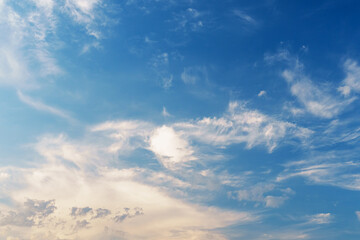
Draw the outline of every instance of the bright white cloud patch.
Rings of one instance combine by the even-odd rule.
[[[175,132],[173,128],[165,126],[156,129],[150,138],[149,143],[149,148],[158,158],[163,165],[168,168],[174,168],[178,164],[184,163],[189,161],[196,160],[196,157],[192,156],[194,152],[191,147],[185,139],[183,139],[179,133]]]

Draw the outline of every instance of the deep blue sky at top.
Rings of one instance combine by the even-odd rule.
[[[267,67],[263,60],[265,53],[272,53],[281,48],[288,48],[304,62],[307,72],[322,82],[339,82],[344,76],[339,66],[344,56],[357,59],[359,50],[358,43],[359,34],[358,18],[359,4],[355,1],[304,1],[298,2],[276,1],[218,1],[196,2],[178,1],[175,5],[163,2],[141,3],[151,10],[150,14],[135,5],[123,7],[117,1],[106,3],[114,9],[108,10],[114,22],[105,33],[106,38],[102,41],[100,49],[91,51],[86,55],[79,54],[79,43],[82,35],[73,33],[73,38],[63,38],[69,45],[58,51],[59,57],[67,68],[69,74],[61,77],[52,90],[46,93],[48,98],[76,108],[76,112],[81,111],[88,121],[105,120],[97,114],[96,109],[104,114],[122,114],[130,118],[134,114],[147,114],[148,118],[165,105],[190,117],[197,117],[212,114],[214,110],[221,112],[230,98],[245,99],[253,97],[262,89],[275,92],[288,86],[278,76],[279,70]],[[209,85],[196,87],[195,92],[207,87],[216,93],[216,98],[206,97],[205,91],[196,96],[189,94],[189,89],[182,83],[180,76],[184,67],[206,66],[208,70]],[[168,70],[173,76],[173,87],[164,91],[161,87],[161,81],[152,70],[151,62],[155,55],[168,52],[170,61]],[[65,90],[82,92],[95,97],[79,103],[67,102],[65,96],[61,97]],[[189,7],[202,12],[204,27],[193,27],[197,20],[191,20],[192,13],[188,11]],[[250,15],[256,23],[249,23],[235,16],[233,12],[239,9]],[[58,36],[68,34],[69,29],[74,30],[74,26],[67,26],[63,22],[64,26]],[[147,104],[142,112],[130,107],[137,104]],[[183,28],[179,25],[183,15],[190,16]],[[276,95],[270,107],[282,96]],[[152,43],[145,43],[146,36]],[[59,84],[64,90],[58,90]],[[108,102],[108,108],[102,106]],[[301,48],[306,46],[306,52]]]
[[[191,20],[188,3],[178,3],[174,6],[163,2],[147,4],[152,13],[147,13],[133,5],[124,9],[118,8],[121,13],[118,23],[109,30],[109,37],[102,42],[103,47],[99,50],[90,52],[87,56],[79,55],[76,50],[69,49],[69,53],[73,58],[66,60],[75,75],[66,78],[63,82],[65,87],[75,87],[79,91],[88,87],[90,94],[98,96],[88,103],[93,107],[81,110],[84,106],[79,106],[79,110],[98,120],[95,110],[99,107],[103,111],[107,111],[101,105],[110,102],[107,114],[123,114],[128,117],[144,114],[151,118],[163,105],[188,117],[197,117],[205,115],[213,115],[214,111],[222,112],[230,98],[247,99],[254,97],[261,90],[274,91],[277,96],[271,99],[270,111],[276,110],[278,99],[289,97],[278,93],[287,88],[286,83],[278,77],[280,69],[269,68],[263,61],[264,54],[276,52],[280,48],[288,48],[303,61],[307,72],[320,82],[340,82],[344,75],[340,67],[343,57],[358,58],[358,49],[359,27],[357,22],[359,7],[354,1],[338,1],[270,2],[266,1],[257,3],[233,1],[208,1],[204,3],[194,3],[189,6],[204,12],[204,28],[191,26],[199,20]],[[180,76],[185,67],[207,66],[209,83],[190,89],[183,85]],[[165,90],[161,86],[162,82],[152,68],[153,56],[169,53],[169,65],[167,71],[173,75],[173,87]],[[243,9],[255,19],[256,23],[248,23],[232,14],[235,9]],[[173,19],[188,14],[190,18],[183,28]],[[206,87],[215,92],[216,97],[207,97]],[[146,105],[139,111],[135,110],[138,103]],[[74,48],[78,48],[75,35]],[[146,36],[152,43],[145,43]],[[193,95],[188,92],[199,92]]]

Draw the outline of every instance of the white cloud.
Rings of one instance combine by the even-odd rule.
[[[56,51],[64,44],[64,40],[58,38],[58,31],[64,25],[59,23],[59,19],[64,18],[65,8],[72,17],[75,22],[81,24],[87,29],[87,33],[97,38],[101,38],[101,33],[97,30],[96,25],[102,23],[106,17],[101,12],[98,8],[101,3],[101,0],[68,0],[64,1],[42,0],[26,0],[15,6],[9,1],[2,1],[0,9],[0,34],[2,37],[0,41],[0,85],[14,86],[19,89],[39,87],[42,81],[50,81],[47,79],[63,73],[63,72],[56,58]],[[91,47],[98,47],[95,42]]]
[[[184,68],[184,70],[181,75],[181,77],[182,81],[186,84],[195,84],[201,82],[207,81],[208,80],[206,68],[204,67],[187,67],[189,68]]]
[[[287,196],[267,196],[265,197],[265,201],[266,207],[268,207],[277,208],[281,206],[288,198]]]
[[[301,115],[306,113],[305,109],[301,108],[295,107],[290,103],[285,103],[283,109],[290,112],[292,115],[297,116]]]
[[[246,190],[240,190],[236,192],[237,196],[237,200],[242,201],[242,200],[251,201],[255,201],[260,202],[264,201],[264,193],[271,191],[275,188],[275,185],[270,183],[269,184],[263,183],[262,184],[258,184],[254,186],[251,186],[251,188]]]
[[[344,100],[336,95],[332,94],[332,89],[325,85],[321,86],[314,83],[304,72],[304,66],[297,58],[290,55],[289,51],[283,49],[274,55],[265,54],[265,61],[272,64],[277,61],[284,62],[289,66],[282,72],[281,76],[286,80],[290,87],[290,91],[293,96],[295,96],[300,103],[307,111],[315,116],[323,118],[332,118],[340,114],[350,104],[356,99],[352,98]],[[289,108],[293,110],[298,108]],[[300,112],[297,111],[293,113]]]
[[[254,18],[247,14],[243,11],[239,10],[234,10],[233,13],[242,20],[248,24],[256,25],[257,23],[257,22]]]
[[[261,97],[266,95],[266,91],[262,90],[258,93],[258,97]]]
[[[310,216],[309,217],[308,223],[321,224],[327,224],[331,222],[333,217],[330,213],[321,213],[317,214]]]
[[[162,79],[162,85],[164,89],[168,89],[172,86],[173,76],[172,74],[168,76],[163,76]]]
[[[288,240],[307,239],[311,239],[311,238],[308,233],[304,233],[300,231],[292,231],[285,230],[281,231],[280,233],[280,231],[268,234],[264,234],[260,237],[255,239],[260,240],[271,239],[271,240],[275,239],[284,240]]]
[[[348,96],[352,91],[355,92],[359,93],[360,91],[360,67],[359,67],[357,62],[351,59],[347,59],[344,64],[344,70],[346,74],[346,78],[342,81],[342,86],[337,89],[345,96]]]
[[[141,121],[109,121],[88,128],[83,139],[73,140],[62,135],[41,137],[33,147],[42,158],[29,168],[10,167],[0,168],[1,196],[19,205],[26,199],[37,199],[44,202],[54,199],[55,210],[47,217],[43,219],[40,227],[29,227],[9,225],[0,229],[0,237],[8,236],[24,239],[30,238],[39,239],[76,239],[109,239],[114,238],[139,239],[227,239],[218,229],[232,225],[250,222],[256,220],[257,216],[247,212],[230,211],[201,204],[201,200],[197,199],[198,204],[190,203],[188,199],[194,199],[197,191],[202,191],[202,196],[210,196],[213,190],[223,185],[241,190],[233,192],[240,201],[253,201],[274,208],[279,207],[292,193],[286,189],[279,189],[274,183],[252,188],[246,180],[249,173],[243,173],[239,176],[232,176],[224,172],[218,172],[205,168],[198,172],[184,167],[202,159],[204,155],[196,146],[197,143],[219,147],[240,143],[246,143],[248,147],[263,145],[271,151],[281,143],[299,138],[303,140],[310,134],[309,130],[300,128],[293,124],[280,121],[254,110],[249,110],[238,102],[230,102],[228,111],[218,118],[205,118],[161,126]],[[128,167],[116,168],[112,166],[125,166],[129,163],[122,160],[122,155],[139,149],[150,150],[163,166],[162,170],[152,170],[139,167]],[[16,212],[15,216],[23,216],[21,208],[15,205],[10,207],[0,202],[1,212],[6,213]],[[29,103],[45,111],[50,111],[48,107],[30,99]],[[190,188],[192,196],[187,196]]]
[[[228,211],[217,208],[190,203],[170,196],[162,188],[136,179],[137,171],[129,168],[118,169],[111,167],[108,163],[112,157],[111,153],[106,153],[106,144],[102,140],[90,142],[88,136],[82,141],[70,140],[62,136],[56,137],[46,136],[34,145],[36,150],[43,158],[42,164],[36,163],[29,168],[7,167],[0,168],[1,175],[8,176],[1,179],[1,195],[20,205],[26,199],[40,199],[36,206],[49,206],[45,210],[37,209],[29,211],[15,205],[10,206],[0,203],[1,212],[10,214],[1,215],[0,219],[7,220],[7,226],[0,226],[0,237],[10,237],[24,239],[106,239],[115,238],[138,239],[204,239],[225,239],[217,229],[238,223],[254,221],[257,217],[247,212]],[[26,212],[27,219],[35,219],[29,224],[18,224]],[[110,123],[97,127],[98,131],[109,129]],[[157,173],[157,179],[169,179],[164,175]],[[167,154],[167,150],[160,149],[159,153],[163,153]],[[117,124],[112,124],[116,127],[125,128]],[[31,224],[37,223],[39,218],[42,224]],[[176,182],[170,177],[169,182]],[[95,163],[96,169],[92,167]]]
[[[97,234],[106,237],[109,232],[114,232],[114,237],[120,237],[125,233],[128,239],[167,239],[171,238],[173,230],[181,231],[184,236],[191,236],[190,228],[202,232],[231,224],[238,222],[255,220],[252,216],[246,213],[224,211],[220,209],[194,205],[168,196],[155,187],[143,185],[121,175],[121,171],[113,170],[100,170],[97,175],[69,169],[59,165],[43,167],[20,172],[25,182],[18,182],[25,187],[7,193],[15,200],[22,202],[22,199],[36,196],[41,199],[55,198],[57,210],[52,214],[50,219],[44,219],[42,227],[18,228],[12,225],[10,228],[2,227],[1,232],[6,236],[11,236],[9,229],[17,232],[16,237],[29,238],[37,234],[49,232],[60,238],[74,239],[75,235],[79,239],[96,239]],[[73,228],[77,221],[69,214],[75,202],[77,206],[89,206],[94,209],[106,208],[118,216],[108,215],[102,218],[93,219],[92,214],[81,217],[88,222],[88,228]],[[137,215],[137,217],[123,217],[123,208],[135,209],[134,213],[124,214],[131,216]],[[136,214],[136,208],[143,208],[143,215]],[[116,219],[122,219],[121,224]],[[107,227],[110,231],[103,231]],[[117,234],[115,230],[123,232]]]
[[[193,122],[175,123],[174,125],[175,129],[182,131],[189,137],[201,142],[217,146],[225,146],[237,143],[246,143],[247,148],[251,148],[260,145],[265,145],[270,153],[277,147],[280,142],[293,140],[297,138],[304,141],[312,132],[307,129],[299,127],[291,123],[277,120],[261,113],[255,110],[247,110],[244,106],[237,102],[230,102],[228,112],[223,117],[217,118],[206,118]]]
[[[153,56],[153,57],[150,61],[150,66],[153,70],[155,73],[157,77],[161,82],[161,86],[165,89],[169,89],[172,85],[173,80],[173,76],[169,71],[170,60],[170,56],[168,52],[163,52],[163,53]]]
[[[235,198],[239,201],[249,201],[257,203],[263,203],[266,207],[277,208],[281,206],[289,197],[289,195],[295,193],[290,189],[279,189],[274,183],[268,182],[270,183],[258,183],[254,185],[250,185],[252,187],[239,190],[229,193],[231,197]],[[276,191],[278,192],[278,196],[270,195],[270,192],[274,192]]]
[[[56,25],[56,18],[53,13],[53,9],[55,5],[53,1],[24,1],[22,9],[13,8],[10,4],[4,4],[0,18],[0,32],[3,37],[0,42],[2,70],[0,68],[0,81],[18,88],[22,88],[37,85],[37,78],[57,75],[62,72],[55,59],[50,51],[53,47],[52,43],[49,39],[49,36],[54,36]]]
[[[39,101],[37,101],[28,96],[24,95],[21,91],[17,91],[17,94],[20,100],[26,104],[37,110],[42,111],[58,116],[72,122],[76,121],[68,114],[64,111],[54,107],[50,106]]]
[[[34,83],[31,81],[31,77],[28,69],[26,63],[22,61],[23,57],[14,49],[6,47],[2,47],[0,50],[0,83],[3,85],[13,86],[17,87],[26,88],[33,87]]]
[[[293,72],[283,71],[283,76],[291,85],[291,93],[298,98],[299,101],[303,104],[307,111],[316,116],[326,118],[332,118],[340,113],[344,110],[346,106],[350,104],[354,99],[350,99],[345,101],[340,100],[324,91],[319,87],[314,84],[308,79],[305,76],[295,80],[294,77]]]
[[[97,40],[96,42],[93,42],[89,44],[89,43],[84,45],[80,53],[80,54],[84,54],[88,52],[93,48],[98,49],[100,48],[100,44]]]
[[[197,9],[191,8],[187,8],[187,9],[175,15],[173,20],[177,25],[178,26],[174,29],[176,30],[180,30],[185,32],[190,31],[191,31],[195,32],[200,31],[205,27],[206,27],[207,21],[206,16],[207,14],[203,12],[198,11]]]
[[[233,144],[245,143],[248,149],[259,145],[266,146],[271,153],[279,144],[284,143],[306,142],[312,131],[297,126],[291,123],[280,121],[254,110],[249,110],[236,101],[229,104],[229,110],[221,117],[205,118],[198,120],[191,120],[184,122],[177,122],[161,127],[146,122],[136,121],[128,121],[106,122],[93,127],[90,131],[97,132],[106,132],[109,139],[104,139],[105,142],[109,142],[108,152],[119,153],[130,152],[139,148],[146,149],[152,151],[163,166],[170,169],[175,169],[187,165],[190,161],[197,160],[202,161],[209,158],[201,149],[196,147],[198,144],[202,145],[213,146],[220,148]],[[216,158],[216,154],[212,152],[211,156]]]
[[[49,15],[51,15],[54,7],[55,7],[55,3],[54,0],[33,0],[34,3],[39,7],[46,9],[46,11],[47,11]]]
[[[341,188],[359,191],[360,189],[360,175],[355,173],[350,173],[349,169],[353,170],[359,168],[360,164],[354,161],[353,149],[349,151],[335,151],[324,153],[321,152],[315,153],[308,159],[292,162],[285,165],[285,170],[277,177],[277,181],[283,181],[290,178],[297,177],[303,177],[313,184],[336,186]]]
[[[168,117],[173,116],[169,113],[168,113],[167,109],[164,107],[163,106],[162,115],[164,117]]]
[[[151,136],[149,140],[149,148],[158,158],[163,165],[168,168],[172,169],[182,163],[183,163],[197,159],[193,155],[194,152],[191,147],[185,139],[183,139],[179,133],[175,132],[173,128],[165,126],[155,129],[154,133]]]
[[[88,34],[98,39],[102,38],[101,32],[100,31],[97,27],[97,21],[103,22],[103,19],[100,19],[97,15],[97,7],[103,2],[100,0],[66,0],[65,5],[65,7],[70,15],[71,16],[73,17],[74,21],[85,26],[86,29]]]
[[[146,140],[150,135],[151,131],[155,128],[152,124],[146,122],[140,121],[108,121],[110,122],[105,122],[92,127],[90,130],[94,132],[104,132],[111,140],[109,145],[106,150],[112,153],[119,152],[120,149],[123,152],[128,152],[133,150],[137,148],[147,148]]]
[[[359,221],[360,221],[360,211],[356,211],[355,213]]]
[[[41,226],[48,216],[52,214],[56,209],[54,200],[44,201],[38,200],[28,199],[21,208],[16,211],[11,211],[4,215],[0,219],[0,226],[17,226],[24,227]]]

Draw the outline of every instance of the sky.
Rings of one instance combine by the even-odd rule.
[[[167,240],[171,239],[224,240],[360,239],[360,18],[360,2],[355,0],[300,1],[268,0],[251,1],[242,0],[0,0],[0,240]]]

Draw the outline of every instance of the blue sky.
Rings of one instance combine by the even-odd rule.
[[[67,240],[74,239],[192,239],[196,240],[281,239],[360,239],[360,145],[359,101],[360,87],[360,33],[359,16],[360,4],[356,1],[274,1],[126,0],[121,1],[89,0],[0,0],[0,240],[47,239]]]

